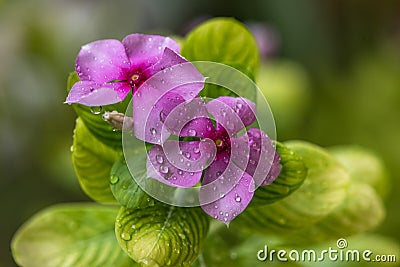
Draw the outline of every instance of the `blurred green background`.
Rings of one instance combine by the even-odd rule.
[[[0,0],[0,164],[1,173],[0,194],[1,211],[0,230],[0,266],[15,266],[10,255],[9,243],[13,234],[21,224],[37,211],[49,205],[62,202],[89,201],[80,188],[73,172],[70,155],[75,115],[71,107],[63,104],[68,73],[73,70],[75,58],[81,45],[97,39],[113,38],[120,39],[133,32],[182,35],[198,22],[214,16],[234,17],[254,27],[256,22],[267,25],[269,30],[263,39],[267,45],[265,66],[260,73],[265,91],[272,90],[267,94],[275,115],[279,140],[304,139],[323,146],[354,144],[365,146],[381,156],[391,176],[391,190],[386,200],[387,219],[376,231],[400,241],[400,213],[400,145],[396,143],[400,136],[400,1],[301,0],[211,1],[160,0],[112,1],[14,0],[10,1]]]

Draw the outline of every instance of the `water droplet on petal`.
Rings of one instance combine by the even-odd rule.
[[[155,128],[151,128],[150,131],[150,132],[154,137],[156,135],[157,131]]]
[[[235,197],[235,201],[237,202],[241,202],[241,197],[237,195]]]
[[[182,175],[183,173],[182,169],[181,171],[180,169],[178,172],[179,175]]]
[[[97,106],[99,107],[90,107],[90,110],[92,114],[96,115],[100,114],[102,110],[102,106]]]
[[[156,161],[161,164],[164,162],[164,158],[160,155],[156,155]]]
[[[191,154],[189,152],[185,152],[184,155],[187,159],[190,159],[191,158]]]
[[[221,171],[217,171],[216,174],[216,178],[217,178],[223,173]]]
[[[228,163],[229,162],[229,158],[226,156],[225,155],[223,159],[224,163]]]
[[[167,115],[163,109],[160,113],[160,120],[161,122],[165,122]]]
[[[160,172],[164,174],[166,174],[170,171],[169,170],[168,166],[162,165],[159,167]]]
[[[220,193],[219,196],[221,198],[222,198],[226,195],[224,193]]]
[[[197,130],[191,129],[188,130],[188,135],[191,136],[196,136],[197,132],[195,131]]]
[[[200,148],[199,147],[195,147],[193,150],[194,153],[198,154],[200,152]]]
[[[116,175],[111,175],[110,179],[110,183],[112,184],[116,184],[119,180],[119,177]]]

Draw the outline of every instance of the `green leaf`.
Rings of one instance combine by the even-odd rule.
[[[121,143],[122,133],[119,131],[114,131],[112,126],[108,123],[102,119],[101,113],[107,111],[113,111],[115,110],[124,114],[131,99],[131,94],[129,94],[124,101],[112,105],[102,106],[100,114],[94,114],[90,107],[79,104],[72,104],[73,107],[78,116],[82,118],[83,121],[91,133],[98,139],[103,143],[112,148],[121,148],[122,144]],[[69,92],[75,82],[79,81],[79,76],[77,76],[76,72],[72,72],[69,76],[67,84],[67,92]]]
[[[306,243],[315,242],[319,242],[329,240],[333,240],[360,233],[370,230],[380,224],[383,220],[385,216],[385,211],[384,206],[380,198],[372,187],[366,184],[362,184],[358,182],[354,182],[350,184],[345,200],[340,205],[328,215],[320,221],[308,228],[295,235],[290,236],[290,242]]]
[[[348,170],[350,174],[352,180],[357,181],[371,185],[377,192],[380,196],[385,197],[388,192],[388,185],[387,172],[383,162],[376,154],[369,150],[358,146],[340,146],[332,147],[328,148],[331,154],[341,162]]]
[[[342,203],[346,195],[349,179],[349,175],[345,168],[334,158],[323,149],[315,145],[302,141],[293,141],[289,142],[284,142],[286,146],[302,158],[308,170],[306,179],[299,189],[289,196],[281,200],[271,204],[247,209],[235,219],[232,223],[236,223],[240,226],[260,233],[289,234],[312,225],[327,215]]]
[[[131,175],[127,165],[123,157],[120,157],[115,163],[111,170],[111,177],[110,179],[112,192],[119,203],[129,209],[136,208],[143,208],[154,205],[154,199],[144,192],[136,182]]]
[[[281,158],[280,164],[282,165],[281,173],[273,183],[267,186],[262,186],[258,187],[254,195],[249,207],[254,207],[260,205],[269,204],[288,196],[300,187],[307,175],[307,169],[301,157],[298,156],[298,155],[281,143],[277,142],[276,145],[276,149],[279,154]]]
[[[191,61],[207,61],[216,62],[228,65],[237,69],[245,74],[254,80],[258,70],[259,60],[259,53],[257,44],[254,38],[247,28],[239,22],[231,18],[214,18],[198,26],[187,35],[186,40],[181,50],[182,55]],[[206,84],[205,89],[202,90],[201,95],[209,97],[216,97],[222,95],[233,95],[230,91],[218,86],[210,84]],[[217,73],[213,75],[219,75]]]
[[[65,204],[53,206],[42,211],[30,218],[17,232],[12,241],[11,247],[14,258],[20,266],[31,267],[85,266],[89,267],[102,266],[113,266],[118,267],[139,266],[123,253],[116,240],[113,225],[119,208],[94,204],[83,203],[81,204]]]
[[[100,202],[116,202],[110,188],[110,171],[119,154],[118,152],[105,145],[93,136],[79,117],[76,121],[76,127],[74,133],[74,137],[72,157],[73,165],[80,184],[85,193],[94,200]]]
[[[259,61],[259,53],[257,44],[254,37],[246,27],[235,19],[229,18],[216,18],[207,21],[194,29],[187,35],[186,40],[181,50],[183,56],[192,61],[209,61],[222,63],[239,69],[243,72],[249,74],[254,77],[258,69]]]
[[[130,210],[122,207],[116,221],[116,235],[120,245],[127,254],[143,266],[191,266],[201,251],[209,226],[209,217],[199,208],[180,208],[159,203],[157,205],[143,209],[136,209]]]

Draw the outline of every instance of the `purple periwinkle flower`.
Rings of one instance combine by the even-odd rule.
[[[74,84],[66,100],[67,104],[77,103],[89,106],[99,106],[112,104],[122,101],[131,90],[135,94],[147,80],[155,74],[169,67],[187,62],[188,61],[178,55],[179,47],[177,43],[171,38],[155,35],[132,34],[125,37],[121,42],[113,39],[96,41],[83,46],[78,55],[76,61],[75,70],[81,80]],[[159,79],[163,79],[163,75],[159,75]],[[197,76],[201,75],[196,73]]]
[[[135,134],[139,139],[156,144],[161,143],[163,120],[175,106],[185,101],[193,99],[203,87],[205,78],[201,74],[192,64],[178,54],[179,50],[178,44],[171,38],[153,35],[131,34],[124,38],[122,42],[115,40],[102,40],[93,42],[83,46],[77,57],[76,64],[76,71],[81,81],[74,84],[66,100],[68,104],[77,103],[89,106],[98,106],[107,105],[122,101],[131,90],[133,94],[133,111]],[[164,132],[164,138],[169,137]]]
[[[201,98],[196,98],[189,102],[183,102],[171,111],[165,121],[164,125],[171,134],[192,139],[188,141],[168,140],[152,147],[148,152],[147,167],[148,176],[166,184],[179,187],[192,187],[201,181],[199,200],[203,210],[214,218],[228,224],[247,207],[253,197],[256,186],[264,186],[273,182],[280,173],[280,158],[267,135],[257,128],[245,129],[255,121],[255,104],[247,99],[230,97],[220,97],[205,104]]]

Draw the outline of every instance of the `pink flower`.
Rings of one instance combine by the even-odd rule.
[[[83,46],[76,59],[76,71],[81,81],[74,84],[66,100],[67,104],[77,103],[89,106],[99,106],[112,104],[122,101],[131,90],[133,94],[133,111],[135,135],[142,140],[156,144],[161,143],[163,119],[175,106],[187,100],[193,99],[204,86],[205,79],[197,69],[189,62],[178,54],[179,46],[173,39],[166,37],[153,35],[131,34],[124,38],[122,42],[115,40],[99,40]]]
[[[171,134],[181,137],[191,138],[191,141],[168,140],[160,145],[155,145],[148,151],[147,168],[147,176],[169,185],[179,187],[191,187],[201,181],[199,199],[202,209],[211,216],[227,224],[231,221],[245,209],[252,199],[256,185],[264,186],[273,182],[280,173],[280,156],[275,150],[268,136],[258,128],[245,129],[255,121],[255,104],[247,99],[230,97],[219,97],[205,104],[199,97],[176,107],[169,115],[164,125]],[[215,119],[215,126],[211,119]]]
[[[121,42],[113,39],[96,41],[83,46],[78,55],[76,61],[75,69],[81,81],[74,84],[65,102],[69,104],[76,103],[82,104],[88,106],[99,106],[112,104],[122,101],[131,90],[133,94],[139,91],[144,82],[157,73],[169,67],[188,62],[184,58],[178,55],[179,47],[177,43],[171,38],[154,35],[132,34],[125,37]],[[181,73],[181,75],[193,75],[198,78],[203,76],[194,68],[190,68],[189,73]],[[163,79],[163,75],[159,75],[158,79]]]

